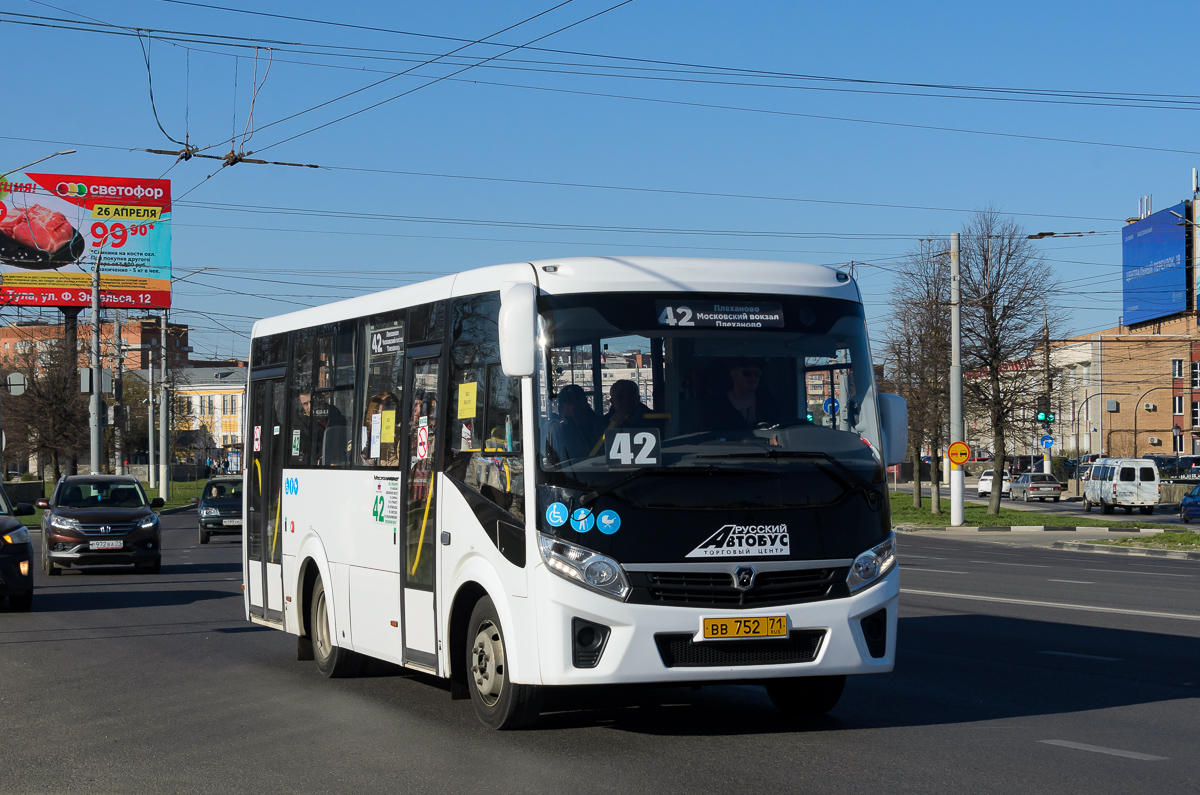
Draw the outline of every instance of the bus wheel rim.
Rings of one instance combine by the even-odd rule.
[[[505,656],[503,642],[497,626],[489,621],[481,625],[473,643],[471,654],[471,669],[470,674],[474,680],[477,692],[486,706],[494,706],[499,700],[505,682]]]
[[[317,608],[317,620],[314,628],[316,637],[316,649],[320,658],[324,659],[328,657],[331,649],[331,644],[327,616],[327,612],[326,601],[323,593],[318,597]]]

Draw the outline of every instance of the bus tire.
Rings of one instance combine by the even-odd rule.
[[[495,607],[489,596],[483,596],[475,605],[468,623],[465,646],[467,681],[470,698],[477,715],[484,724],[495,731],[530,727],[539,717],[541,702],[541,689],[536,686],[516,684],[508,678],[504,633]]]
[[[846,676],[824,676],[798,677],[770,680],[765,683],[767,694],[777,709],[788,715],[800,717],[815,717],[826,713],[835,707],[843,692]]]
[[[327,604],[322,580],[318,576],[314,583],[311,601],[311,629],[313,640],[313,657],[320,674],[330,678],[343,678],[356,676],[360,672],[362,665],[362,658],[352,651],[340,647],[335,644],[328,619]]]

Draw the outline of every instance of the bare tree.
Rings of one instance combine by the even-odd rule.
[[[1062,312],[1046,299],[1055,286],[1054,274],[1017,223],[990,208],[976,213],[963,227],[961,249],[962,355],[964,366],[964,400],[973,403],[972,411],[990,422],[995,442],[994,479],[987,513],[994,515],[999,511],[1008,440],[1022,421],[1022,416],[1034,403],[1036,391],[1041,385],[1038,351],[1043,347],[1043,321],[1049,324],[1049,338],[1059,337],[1063,322]]]
[[[64,464],[87,451],[89,443],[87,402],[80,390],[76,351],[67,349],[62,340],[52,339],[32,343],[19,355],[15,369],[26,377],[27,385],[23,395],[5,400],[4,423],[9,432],[10,446],[17,455],[37,454],[41,458],[49,458],[56,481],[62,473]]]
[[[933,452],[931,474],[931,513],[941,513],[940,484],[935,469],[946,434],[949,405],[950,324],[949,301],[949,258],[945,240],[932,238],[920,241],[909,253],[904,267],[894,280],[891,298],[893,308],[885,338],[885,356],[893,372],[892,379],[908,404],[909,434],[914,471],[914,508],[921,505],[920,449],[927,441]]]

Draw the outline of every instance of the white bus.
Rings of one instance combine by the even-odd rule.
[[[860,294],[852,278],[829,267],[780,262],[638,258],[571,258],[482,268],[260,321],[253,328],[245,457],[244,575],[246,617],[298,636],[298,658],[313,660],[325,676],[352,676],[369,656],[449,679],[453,698],[470,698],[485,725],[509,729],[533,722],[545,687],[586,684],[760,682],[780,709],[800,713],[826,712],[838,701],[846,676],[893,670],[899,586],[884,467],[904,458],[908,423],[902,398],[877,393]]]

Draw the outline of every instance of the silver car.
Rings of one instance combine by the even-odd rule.
[[[1064,486],[1051,474],[1037,473],[1027,473],[1020,476],[1014,485],[1010,496],[1014,500],[1021,499],[1026,502],[1035,498],[1043,502],[1048,498],[1058,503]]]

